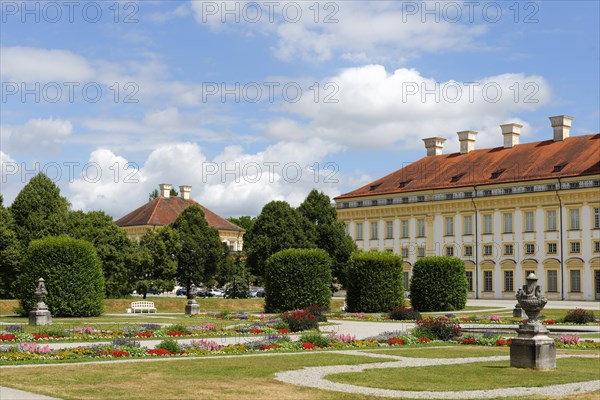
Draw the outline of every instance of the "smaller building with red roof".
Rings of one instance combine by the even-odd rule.
[[[155,231],[166,225],[173,223],[184,209],[192,205],[198,205],[203,211],[208,224],[212,227],[218,230],[221,240],[227,244],[231,251],[241,251],[243,247],[243,236],[245,231],[240,227],[223,218],[190,198],[191,186],[179,186],[180,192],[180,196],[171,196],[172,184],[159,184],[159,196],[124,216],[116,221],[116,225],[124,229],[130,239],[138,240],[149,230]]]

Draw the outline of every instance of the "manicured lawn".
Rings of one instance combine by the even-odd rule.
[[[212,311],[216,312],[227,311],[232,311],[260,313],[264,310],[264,298],[238,299],[208,298],[198,298],[197,301],[200,306],[202,312]],[[154,302],[159,313],[183,313],[187,299],[180,297],[178,298],[172,297],[149,296],[146,300]],[[105,314],[120,314],[125,313],[126,309],[130,307],[131,302],[141,300],[141,297],[134,297],[126,299],[106,299],[104,302],[104,310]],[[14,310],[18,307],[19,303],[17,300],[0,300],[0,315],[10,316],[15,314]],[[344,299],[331,299],[331,310],[339,310],[344,304]]]
[[[498,356],[509,354],[509,347],[491,347],[469,346],[462,345],[464,346],[450,346],[442,348],[421,348],[374,350],[366,351],[370,353],[383,354],[406,357],[425,358],[452,358],[475,357]]]
[[[274,380],[273,376],[276,372],[312,366],[368,363],[386,361],[381,359],[333,354],[292,355],[197,360],[172,359],[163,361],[113,364],[105,364],[47,366],[36,368],[2,369],[1,373],[3,385],[24,390],[31,390],[35,387],[35,392],[64,399],[131,399],[138,400],[142,398],[163,399],[212,399],[227,400],[250,399],[291,399],[360,400],[363,396],[321,391],[289,385]]]
[[[331,374],[327,379],[337,382],[363,386],[399,390],[443,391],[466,390],[477,390],[514,387],[535,387],[556,384],[597,380],[600,369],[600,359],[575,358],[557,359],[557,368],[553,370],[539,371],[534,370],[510,368],[508,361],[475,363],[459,365],[446,365],[425,367],[405,368],[375,369],[357,373]]]

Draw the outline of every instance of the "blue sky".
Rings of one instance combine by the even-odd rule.
[[[117,219],[146,201],[148,193],[162,183],[193,186],[192,197],[221,215],[257,215],[264,204],[272,200],[286,200],[296,206],[314,186],[332,196],[350,191],[425,155],[422,138],[436,136],[447,137],[444,153],[458,151],[457,131],[478,130],[476,149],[502,145],[500,123],[523,123],[521,142],[545,140],[552,136],[548,116],[566,114],[574,117],[572,136],[600,132],[599,1],[430,1],[219,2],[203,1],[1,1],[0,50],[2,195],[7,206],[36,171],[43,170],[58,184],[75,209],[104,210]]]

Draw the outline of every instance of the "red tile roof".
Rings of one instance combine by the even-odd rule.
[[[170,197],[168,198],[160,196],[124,216],[115,222],[119,227],[136,226],[143,226],[147,225],[154,226],[161,226],[170,224],[175,221],[181,212],[186,208],[192,205],[197,205],[201,207],[205,214],[205,218],[210,226],[220,230],[238,231],[245,232],[242,228],[228,221],[191,199],[186,200],[180,197]]]
[[[386,176],[353,191],[339,196],[334,199],[342,199],[365,196],[411,192],[434,189],[441,189],[545,179],[571,177],[600,174],[600,134],[570,137],[560,143],[550,140],[516,145],[512,148],[501,147],[477,150],[464,154],[457,153],[427,156]]]

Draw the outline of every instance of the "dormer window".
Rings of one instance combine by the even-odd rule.
[[[457,175],[452,177],[451,180],[451,182],[457,182],[466,174],[464,173]]]
[[[490,179],[495,179],[499,177],[505,170],[506,169],[501,169],[492,173]]]
[[[373,191],[377,189],[381,184],[380,182],[380,184],[372,185],[370,187],[370,191]]]
[[[555,165],[553,169],[553,173],[556,173],[561,172],[568,163],[565,162],[558,165]]]
[[[412,180],[408,180],[408,181],[401,182],[399,185],[399,188],[403,188],[407,186],[408,184],[412,182]]]

